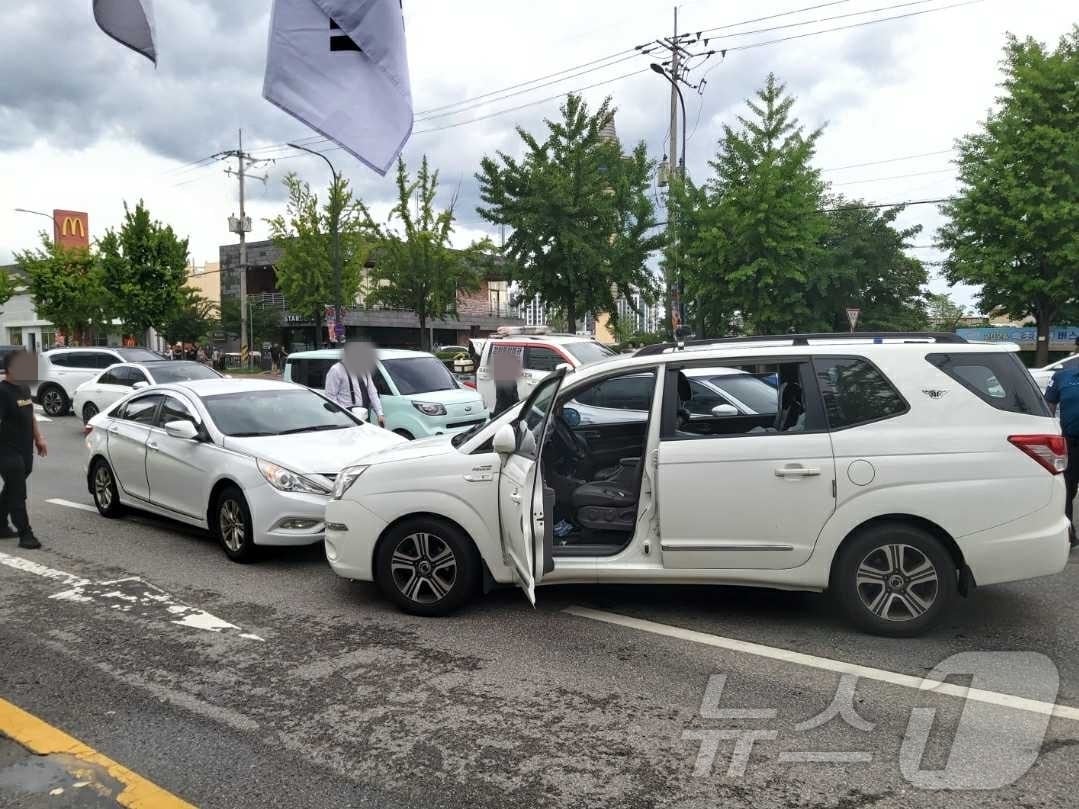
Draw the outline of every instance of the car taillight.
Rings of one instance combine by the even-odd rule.
[[[1008,437],[1009,442],[1021,450],[1037,462],[1052,474],[1059,474],[1065,471],[1068,461],[1068,452],[1066,439],[1062,435],[1042,434],[1033,435],[1013,435]]]
[[[466,381],[462,381],[463,385],[472,389],[476,389],[476,383],[473,381],[464,380]]]
[[[83,428],[83,433],[87,438],[94,429],[90,424],[85,424]]]

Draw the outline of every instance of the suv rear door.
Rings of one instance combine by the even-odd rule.
[[[809,358],[717,359],[669,364],[664,392],[663,420],[658,456],[658,507],[663,565],[669,569],[780,569],[798,566],[809,558],[818,535],[834,510],[835,469],[831,445]],[[746,366],[773,365],[781,375],[779,413],[759,416],[692,415],[685,407],[693,393],[681,368],[716,368],[718,373]]]

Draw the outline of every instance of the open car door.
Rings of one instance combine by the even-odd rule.
[[[519,583],[531,603],[535,605],[535,587],[550,562],[551,529],[545,518],[545,500],[542,486],[538,485],[542,478],[540,458],[556,397],[567,370],[559,369],[538,384],[524,404],[517,419],[512,423],[516,438],[516,450],[504,458],[499,480],[499,505],[503,553],[506,563],[515,569]]]

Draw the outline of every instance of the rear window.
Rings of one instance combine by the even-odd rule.
[[[1012,352],[993,353],[936,353],[927,355],[928,361],[992,407],[1003,411],[1049,417],[1050,413],[1047,403],[1017,355]]]
[[[907,403],[882,373],[865,359],[846,357],[823,357],[814,359],[814,366],[830,429],[837,430],[881,420],[905,413],[908,409]]]
[[[117,353],[127,362],[154,362],[164,360],[163,356],[147,349],[135,348],[124,348],[117,349]]]
[[[606,347],[598,343],[589,341],[583,341],[579,342],[571,342],[563,344],[562,348],[568,352],[583,365],[610,357],[614,356],[614,352]]]
[[[183,381],[218,378],[222,376],[210,368],[196,362],[178,362],[174,363],[165,361],[151,367],[150,370],[156,383],[170,383]]]

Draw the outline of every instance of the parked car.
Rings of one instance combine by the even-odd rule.
[[[85,348],[73,347],[52,349],[41,354],[39,363],[40,379],[31,389],[34,400],[40,404],[46,415],[53,417],[65,415],[71,410],[71,403],[78,387],[83,383],[99,375],[101,371],[114,364],[132,362],[144,364],[165,361],[164,356],[144,348]]]
[[[386,428],[408,439],[461,432],[487,421],[488,413],[479,394],[473,389],[461,384],[442,362],[429,353],[396,349],[378,349],[378,363],[373,378],[385,414]],[[339,349],[293,352],[287,358],[283,374],[284,380],[298,383],[318,391],[324,390],[326,373],[342,357]]]
[[[487,409],[493,410],[496,400],[495,382],[492,370],[492,358],[495,352],[506,351],[514,352],[522,369],[518,382],[518,394],[521,400],[527,398],[536,384],[562,364],[575,368],[594,362],[617,356],[611,349],[587,336],[552,333],[544,327],[505,327],[483,341],[474,341],[479,355],[476,371],[477,388]]]
[[[152,363],[119,363],[111,366],[76,389],[72,402],[72,410],[87,423],[97,414],[136,389],[158,384],[204,379],[217,379],[223,376],[211,368],[198,362],[182,360],[166,360]]]
[[[1059,427],[1012,346],[973,344],[948,338],[881,342],[837,337],[828,342],[787,337],[634,356],[554,372],[535,386],[526,402],[473,431],[370,455],[339,472],[327,511],[326,554],[332,568],[342,577],[371,581],[404,610],[421,615],[444,615],[494,582],[519,585],[532,603],[541,582],[710,583],[831,592],[851,621],[869,632],[900,636],[924,632],[949,613],[955,598],[981,586],[1057,573],[1066,565],[1069,549],[1062,477],[1068,454]],[[778,375],[775,412],[694,416],[685,408],[693,394],[691,375],[731,369]],[[633,400],[622,419],[585,425],[572,404],[613,381],[644,376],[652,384],[646,421]]]
[[[1076,353],[1041,368],[1031,369],[1030,374],[1044,394],[1054,374],[1058,371],[1067,368],[1072,370],[1079,368],[1079,353]]]
[[[271,380],[238,380],[216,378],[164,384],[138,390],[89,420],[85,471],[87,486],[101,515],[117,518],[129,507],[204,528],[216,534],[230,560],[249,561],[261,545],[309,545],[323,540],[324,509],[339,469],[361,455],[404,442],[399,436],[365,423],[363,407],[355,415],[302,386]]]

